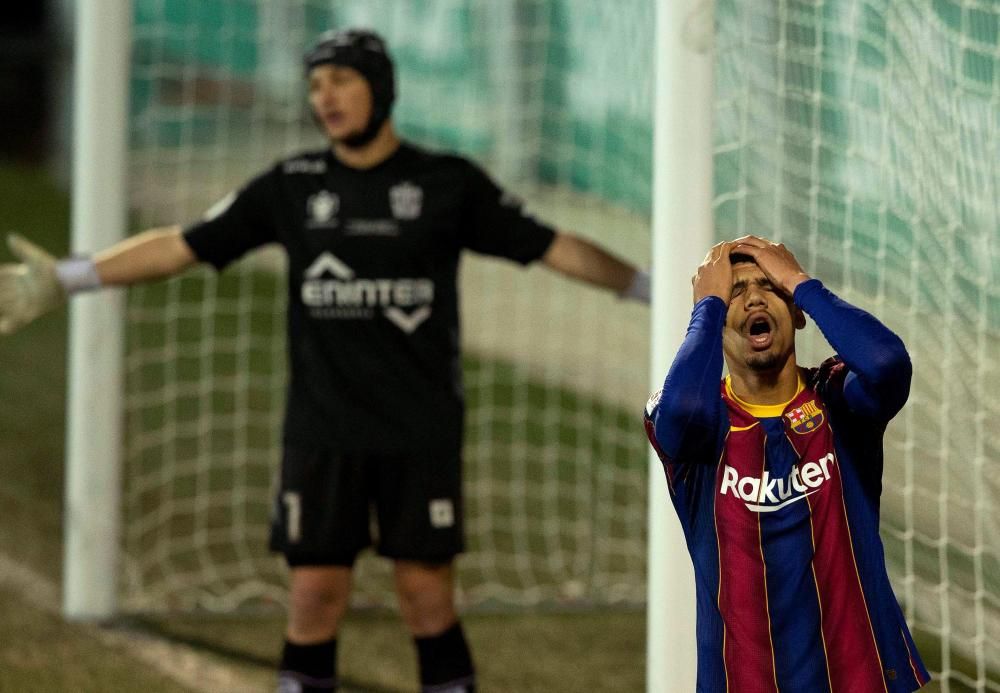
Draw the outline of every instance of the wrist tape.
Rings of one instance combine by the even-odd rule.
[[[634,276],[628,288],[621,293],[622,299],[630,299],[649,304],[651,299],[651,275],[646,271],[637,271]]]
[[[71,257],[57,262],[55,269],[57,279],[67,295],[94,290],[102,286],[101,280],[97,272],[95,262],[89,257]]]

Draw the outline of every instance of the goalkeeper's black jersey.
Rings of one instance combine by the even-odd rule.
[[[461,157],[433,154],[404,143],[391,157],[372,169],[356,170],[341,164],[330,150],[306,153],[279,163],[209,213],[209,217],[186,230],[184,237],[198,258],[220,269],[250,250],[272,242],[283,246],[289,258],[288,344],[290,372],[285,428],[286,442],[328,445],[343,451],[394,451],[458,446],[461,440],[463,411],[456,279],[460,252],[465,248],[527,264],[545,254],[555,231],[526,215],[517,201],[500,190],[480,169]]]

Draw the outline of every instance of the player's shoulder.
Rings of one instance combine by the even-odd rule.
[[[329,165],[329,148],[301,151],[284,158],[276,162],[271,169],[272,173],[284,176],[313,175],[321,175],[327,172]]]
[[[467,175],[480,170],[478,165],[465,156],[450,151],[433,149],[407,141],[401,145],[401,153],[406,159],[425,170],[433,170],[460,175]]]
[[[849,369],[839,356],[832,356],[824,361],[817,367],[806,369],[804,379],[807,386],[822,395],[830,394],[832,388],[842,388]]]

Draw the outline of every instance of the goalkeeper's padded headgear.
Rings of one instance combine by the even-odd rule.
[[[372,92],[373,100],[371,116],[365,130],[344,140],[344,144],[354,147],[361,146],[370,142],[390,115],[396,94],[393,62],[383,39],[375,31],[350,29],[325,32],[304,57],[306,75],[318,65],[327,64],[341,65],[355,69],[367,80]]]

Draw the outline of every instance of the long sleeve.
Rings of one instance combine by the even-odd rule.
[[[902,407],[908,398],[912,369],[910,359],[902,340],[887,327],[869,313],[844,301],[823,286],[819,280],[811,279],[799,285],[794,292],[794,302],[813,319],[827,340],[849,369],[844,388],[844,396],[849,407],[856,413],[885,421],[890,420]]]
[[[670,368],[658,399],[654,396],[646,415],[651,424],[651,436],[664,462],[714,461],[713,450],[723,412],[719,392],[723,363],[722,334],[727,307],[719,297],[705,297],[695,305],[685,338]]]

